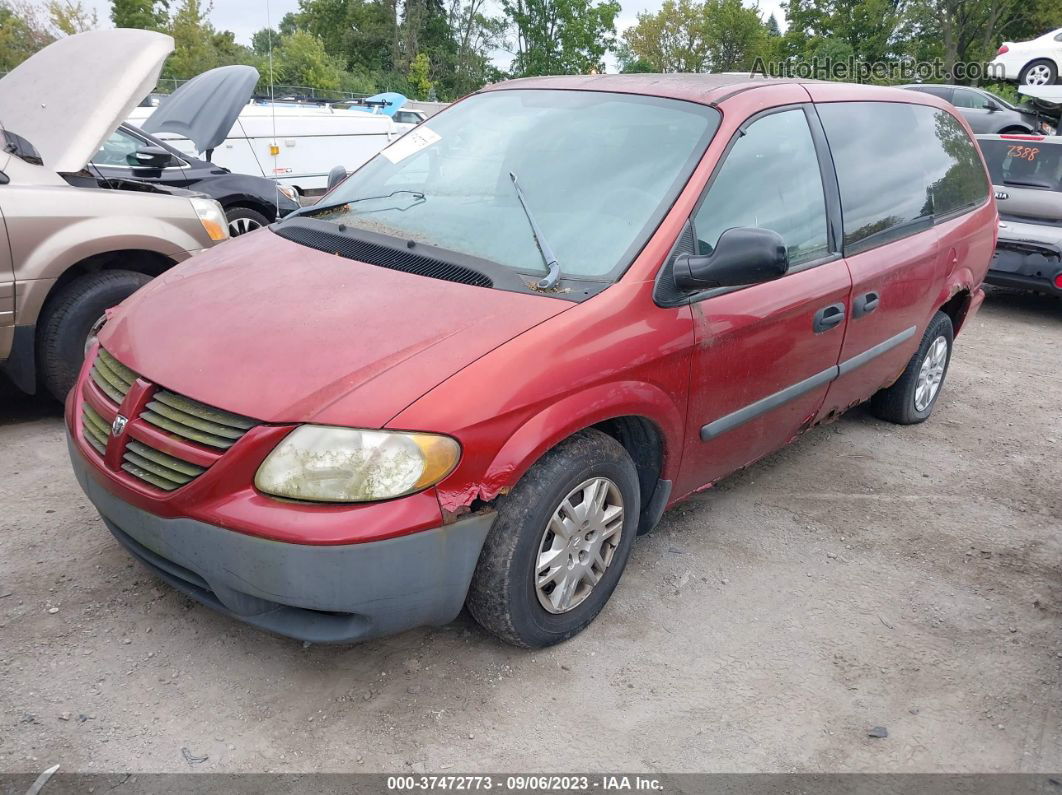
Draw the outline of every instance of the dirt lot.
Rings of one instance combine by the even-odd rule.
[[[262,634],[215,614],[164,586],[131,561],[106,531],[69,472],[59,411],[43,401],[6,398],[0,405],[0,770],[31,772],[59,762],[65,771],[609,771],[1057,771],[1062,768],[1062,455],[1062,302],[996,293],[961,339],[936,415],[922,427],[891,427],[858,410],[666,515],[660,528],[639,543],[611,605],[584,635],[545,652],[530,653],[499,645],[464,616],[454,624],[348,648],[312,647]],[[887,739],[867,737],[874,726],[887,727]]]

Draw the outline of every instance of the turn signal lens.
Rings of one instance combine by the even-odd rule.
[[[227,220],[223,210],[218,202],[211,199],[197,197],[189,199],[204,229],[212,241],[219,241],[227,239],[229,235]]]

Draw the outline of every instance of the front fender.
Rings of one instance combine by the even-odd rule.
[[[451,477],[437,488],[441,508],[450,512],[469,505],[476,499],[489,500],[509,491],[543,454],[576,432],[599,423],[622,416],[640,416],[657,426],[664,445],[662,479],[672,479],[677,472],[679,463],[678,451],[672,449],[669,440],[682,439],[683,419],[677,406],[660,387],[644,382],[622,381],[596,385],[572,394],[546,407],[526,420],[508,439],[491,461],[481,479],[471,483],[464,477],[455,482]]]

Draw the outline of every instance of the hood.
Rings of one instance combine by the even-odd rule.
[[[301,246],[262,229],[200,254],[152,281],[120,306],[101,332],[100,343],[124,364],[159,385],[210,405],[267,422],[304,422],[378,428],[438,384],[498,346],[576,304],[557,299],[460,284],[386,269]]]
[[[259,79],[259,73],[253,66],[235,65],[216,68],[203,73],[183,84],[172,94],[162,100],[159,106],[141,126],[146,133],[171,132],[191,140],[200,152],[216,148],[227,137],[242,109],[246,106]]]
[[[115,29],[83,33],[60,39],[28,58],[0,80],[0,123],[29,141],[41,154],[46,167],[60,173],[74,173],[80,171],[142,98],[154,88],[165,59],[174,48],[173,38],[160,33],[130,29]]]

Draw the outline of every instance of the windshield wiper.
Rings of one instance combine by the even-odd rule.
[[[547,242],[532,213],[527,204],[526,200],[515,173],[510,170],[509,175],[518,198],[531,227],[532,232],[548,271],[546,276],[537,283],[538,289],[552,289],[557,283],[561,274],[560,267],[556,257]]]
[[[289,214],[286,218],[298,216],[311,216],[317,212],[322,212],[339,208],[350,204],[377,199],[387,199],[399,194],[410,194],[416,199],[418,204],[426,200],[425,194],[419,191],[400,189],[387,194],[367,196],[326,204],[316,204],[307,206]]]

